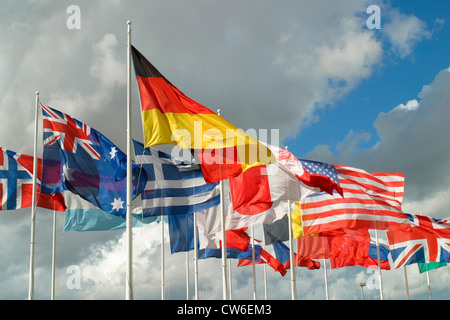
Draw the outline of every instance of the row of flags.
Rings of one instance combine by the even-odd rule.
[[[401,208],[404,192],[405,176],[400,173],[370,173],[358,168],[298,159],[287,150],[265,144],[249,136],[210,110],[186,96],[161,74],[135,47],[131,48],[141,100],[145,143],[133,141],[135,156],[132,165],[133,227],[144,226],[166,216],[169,224],[171,253],[194,250],[194,230],[198,230],[199,258],[221,257],[222,223],[218,210],[220,205],[224,210],[227,253],[228,257],[239,259],[239,266],[248,265],[253,260],[257,263],[266,263],[283,276],[291,266],[289,249],[283,242],[288,240],[288,213],[291,217],[293,238],[298,240],[293,265],[316,269],[321,267],[317,259],[329,259],[333,268],[357,265],[368,268],[379,267],[389,269],[388,253],[392,257],[394,269],[413,263],[446,265],[450,260],[450,221],[403,213]],[[127,155],[101,133],[69,115],[41,103],[44,145],[43,158],[38,160],[37,185],[37,206],[65,213],[65,231],[119,230],[126,227],[126,193]],[[12,210],[31,206],[33,167],[33,157],[0,148],[0,210]],[[252,245],[246,229],[257,224],[264,225],[264,245],[256,239],[257,244]],[[376,246],[369,230],[386,230],[387,244]],[[168,152],[156,146],[162,144],[173,145]],[[271,245],[274,255],[265,250]],[[382,254],[377,260],[377,250]]]

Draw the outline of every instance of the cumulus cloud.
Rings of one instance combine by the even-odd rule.
[[[430,38],[432,34],[428,29],[426,23],[413,15],[407,15],[400,12],[396,9],[392,9],[388,11],[387,15],[389,22],[383,25],[383,32],[392,44],[392,48],[395,54],[397,54],[402,58],[410,54],[419,41]]]
[[[450,142],[446,139],[448,128],[446,119],[450,117],[447,102],[450,98],[448,87],[450,83],[450,72],[446,69],[439,72],[431,84],[425,85],[417,97],[413,98],[407,102],[394,107],[387,113],[380,113],[374,122],[378,137],[378,141],[371,147],[365,148],[359,148],[357,142],[369,137],[367,133],[355,133],[350,131],[346,138],[335,146],[318,146],[308,154],[308,158],[319,159],[335,163],[353,165],[373,172],[382,171],[393,172],[400,171],[405,174],[406,179],[404,204],[409,209],[413,210],[413,206],[408,205],[409,201],[417,207],[428,208],[426,214],[438,218],[447,217],[447,212],[440,210],[444,207],[438,201],[433,206],[428,205],[439,195],[448,193],[450,166]],[[417,208],[411,213],[419,213]],[[424,201],[422,205],[418,206],[421,201]]]

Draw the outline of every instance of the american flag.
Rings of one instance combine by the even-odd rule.
[[[443,262],[450,263],[450,220],[442,220],[420,215],[408,215],[412,227],[410,232],[390,231],[386,232],[393,261],[394,268],[398,268],[409,264],[416,263]]]
[[[334,165],[337,171],[338,180],[343,190],[343,197],[335,193],[331,195],[323,192],[307,196],[301,206],[304,234],[312,234],[342,228],[355,229],[359,228],[384,230],[409,224],[407,216],[402,212],[401,207],[404,191],[404,175],[400,173],[369,173],[364,170],[347,166]]]

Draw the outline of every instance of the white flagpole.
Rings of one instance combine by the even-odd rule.
[[[189,300],[189,253],[188,248],[185,253],[186,263],[186,300]]]
[[[291,202],[292,201],[288,200],[288,214],[289,220],[288,218],[289,226],[288,224],[289,236],[290,260],[291,280],[291,292],[292,300],[296,300],[297,299],[296,294],[296,286],[295,271],[294,250],[293,245],[292,224],[291,206]]]
[[[291,206],[291,202],[292,201],[288,200],[288,225],[289,237],[290,259],[291,281],[291,292],[292,300],[296,300],[296,288],[295,269],[294,252],[293,243],[292,222]],[[285,149],[287,152],[288,148],[286,145]]]
[[[255,258],[255,251],[254,244],[255,246],[254,239],[254,227],[252,224],[251,228],[252,246],[252,260],[253,278],[253,296],[254,300],[257,300],[256,283],[256,277]]]
[[[328,285],[327,270],[327,266],[326,259],[323,259],[324,269],[325,288],[326,296],[326,300],[329,300],[329,294]]]
[[[160,218],[161,216],[161,300],[165,300],[165,269],[164,264],[165,260],[164,251],[164,216],[161,215]]]
[[[429,272],[431,271],[427,270],[426,274],[427,276],[427,284],[428,288],[429,300],[432,300],[432,295],[431,290],[430,279]],[[426,268],[428,269],[428,267]]]
[[[34,300],[34,274],[35,252],[35,233],[36,211],[36,195],[37,165],[38,161],[37,154],[37,146],[38,124],[39,95],[40,92],[36,91],[35,96],[35,131],[34,136],[33,169],[32,204],[31,211],[30,246],[30,256],[29,279],[29,283],[28,300]]]
[[[404,271],[405,284],[406,290],[407,300],[410,300],[409,289],[408,284],[407,273],[406,266],[403,267]]]
[[[220,181],[220,209],[221,213],[222,233],[222,264],[223,286],[223,300],[228,300],[228,290],[227,269],[227,262],[226,239],[225,221],[224,202],[224,194],[223,181]]]
[[[127,263],[126,286],[126,300],[133,300],[132,262],[132,172],[131,149],[131,141],[132,137],[131,130],[131,62],[131,21],[127,21],[127,197],[126,201],[127,203],[126,224],[127,246]]]
[[[53,213],[53,224],[52,243],[52,270],[51,275],[52,273],[51,286],[51,300],[55,300],[55,268],[56,248],[56,211],[54,208]]]
[[[194,223],[194,262],[195,260],[194,269],[194,280],[195,296],[195,300],[199,300],[198,291],[198,239],[197,220],[197,216],[196,212],[193,213]]]
[[[223,300],[228,300],[228,289],[227,268],[227,262],[226,239],[226,232],[225,221],[224,198],[224,191],[223,182],[221,179],[220,184],[220,210],[221,214],[222,236],[222,264],[223,286]],[[217,113],[220,117],[220,109],[218,109]]]
[[[228,267],[228,275],[229,283],[228,281],[229,287],[229,300],[233,300],[232,295],[232,277],[231,262],[231,258],[229,258],[228,261],[229,263],[227,267]]]
[[[375,230],[376,236],[377,253],[378,267],[379,276],[380,294],[380,300],[384,300],[383,287],[382,281],[381,266],[381,260],[378,236],[378,230]]]
[[[265,300],[268,300],[267,280],[267,274],[266,263],[264,263],[263,266],[264,282],[264,286]],[[263,236],[263,244],[264,250],[266,249],[265,240],[265,236]]]

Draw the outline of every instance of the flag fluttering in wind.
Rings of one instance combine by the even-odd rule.
[[[348,229],[341,234],[330,238],[330,265],[331,269],[352,266],[361,266],[367,268],[374,269],[378,269],[378,252],[375,240],[367,229],[354,230]],[[389,249],[388,245],[379,239],[379,249],[380,253],[381,269],[390,270],[390,264],[388,259]],[[403,232],[399,230],[396,232]]]
[[[285,215],[282,219],[277,220],[270,224],[264,224],[263,226],[265,242],[266,245],[277,243],[289,240],[289,232],[288,225],[289,227],[288,215]],[[295,202],[295,210],[291,212],[292,218],[292,238],[295,239],[303,236],[302,226],[301,221],[300,206],[300,202]]]
[[[140,95],[145,141],[146,147],[162,144],[170,144],[177,145],[181,148],[195,150],[198,154],[205,180],[209,183],[229,178],[238,175],[247,169],[254,166],[274,162],[275,160],[269,149],[257,140],[236,127],[206,107],[188,97],[163,76],[137,49],[132,46],[132,54]]]
[[[404,175],[400,173],[369,173],[364,170],[352,167],[335,165],[338,174],[339,182],[343,190],[343,197],[337,194],[319,193],[313,194],[305,198],[301,205],[303,230],[305,234],[313,234],[338,229],[367,229],[386,230],[394,228],[410,228],[407,216],[402,212],[401,207],[404,191]]]
[[[184,160],[173,157],[169,154],[157,149],[153,147],[145,148],[143,144],[133,140],[137,164],[141,165],[142,171],[147,180],[143,191],[133,202],[133,212],[138,213],[142,213],[144,217],[150,216],[171,215],[183,215],[201,211],[218,206],[220,202],[219,183],[207,184],[204,179],[203,174],[198,165],[189,159]]]
[[[422,215],[413,215],[407,214],[412,227],[410,232],[405,232],[387,231],[386,234],[388,239],[390,250],[393,260],[393,266],[396,268],[414,263],[428,263],[432,262],[441,263],[450,263],[450,220],[444,220],[436,219]]]
[[[31,156],[0,148],[0,210],[13,210],[32,206],[33,168],[33,164],[34,158]],[[59,193],[51,194],[40,194],[40,183],[42,172],[42,160],[38,158],[37,190],[36,188],[37,206],[40,207],[58,211],[64,211],[65,207],[64,200]]]
[[[115,145],[98,131],[64,113],[41,104],[43,116],[44,140],[44,153],[42,187],[42,192],[51,194],[60,193],[67,189],[105,212],[124,217],[126,213],[126,166],[127,156]],[[145,183],[146,177],[142,178],[142,174],[138,167],[133,167],[133,196],[141,192]],[[135,177],[141,176],[140,180]]]

